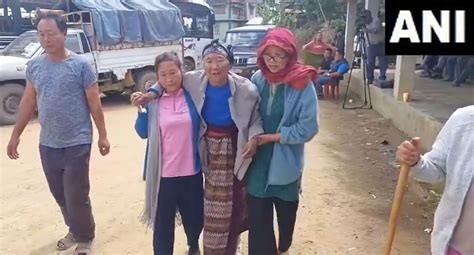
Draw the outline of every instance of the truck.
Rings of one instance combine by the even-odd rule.
[[[257,61],[257,50],[263,40],[271,29],[275,27],[275,25],[259,25],[251,24],[231,29],[227,31],[224,43],[227,45],[231,45],[234,53],[234,61],[232,71],[237,74],[244,77],[249,78],[258,70]]]
[[[87,0],[75,0],[74,5],[79,10],[63,14],[67,20],[68,28],[66,39],[66,48],[85,57],[97,74],[100,91],[106,95],[110,95],[141,90],[148,81],[154,82],[157,78],[154,68],[154,58],[158,55],[165,52],[176,52],[183,60],[183,38],[184,30],[179,9],[173,4],[159,0],[121,0],[102,2]],[[34,29],[23,33],[7,46],[0,55],[0,103],[0,125],[9,125],[15,122],[16,115],[26,82],[25,77],[26,65],[29,60],[44,53]]]

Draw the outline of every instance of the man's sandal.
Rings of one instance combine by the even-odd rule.
[[[76,242],[72,233],[70,231],[66,236],[60,239],[57,243],[57,247],[56,247],[58,251],[62,251],[66,250],[70,248],[76,244]]]
[[[92,241],[84,243],[78,243],[74,253],[74,255],[91,255],[92,249]]]

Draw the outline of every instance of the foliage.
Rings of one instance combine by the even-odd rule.
[[[308,16],[308,20],[312,21],[317,20],[324,22],[330,21],[336,19],[341,19],[345,20],[346,16],[346,5],[345,1],[327,0],[295,0],[297,5],[303,10],[305,10],[306,15]]]
[[[291,29],[295,28],[297,23],[297,15],[295,12],[291,12],[288,8],[288,3],[284,2],[278,2],[278,3],[274,0],[265,0],[257,6],[257,12],[259,16],[263,18],[263,23],[266,24],[274,24],[274,25],[287,27]]]
[[[346,22],[344,19],[334,19],[336,20],[331,20],[330,25],[330,27],[337,31],[340,30],[344,31],[345,30],[345,26]]]
[[[293,30],[296,38],[297,42],[298,49],[302,49],[303,45],[311,41],[317,31],[321,28],[320,25],[313,23],[309,23],[304,26]]]

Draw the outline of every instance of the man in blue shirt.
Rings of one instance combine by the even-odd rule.
[[[328,71],[324,73],[318,78],[317,82],[317,86],[323,87],[322,86],[331,84],[332,85],[339,85],[339,81],[343,79],[343,75],[349,71],[349,64],[347,60],[346,60],[344,56],[344,52],[341,50],[336,50],[335,58],[333,62],[331,64],[329,71]]]
[[[107,136],[96,75],[93,69],[86,59],[72,52],[65,48],[65,41],[67,33],[67,27],[65,19],[57,14],[39,14],[37,28],[38,35],[41,45],[45,49],[45,54],[34,58],[28,62],[26,72],[26,85],[19,109],[17,120],[7,148],[7,155],[12,159],[19,159],[18,147],[22,133],[29,121],[33,116],[37,106],[39,115],[39,121],[41,128],[39,146],[41,160],[44,172],[51,192],[62,212],[65,223],[69,228],[68,234],[57,242],[57,250],[65,250],[77,244],[75,254],[82,255],[90,255],[92,242],[95,236],[95,227],[89,195],[90,188],[89,177],[89,164],[93,131],[91,119],[91,114],[98,129],[98,145],[100,153],[104,156],[109,153],[110,146]]]

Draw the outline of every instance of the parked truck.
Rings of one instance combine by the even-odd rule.
[[[183,59],[182,37],[184,33],[179,9],[171,3],[159,0],[111,0],[107,1],[77,0],[73,4],[80,10],[64,14],[68,22],[68,31],[66,39],[66,47],[70,50],[85,57],[96,72],[100,91],[107,95],[139,90],[143,87],[146,81],[156,81],[156,74],[153,66],[155,57],[164,52],[174,51]],[[44,53],[34,30],[22,34],[6,47],[0,56],[0,125],[6,125],[14,123],[25,84],[25,75],[26,65],[29,60]]]

